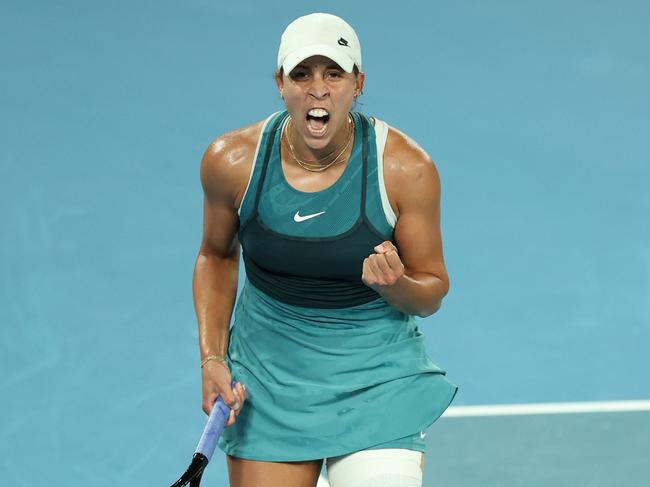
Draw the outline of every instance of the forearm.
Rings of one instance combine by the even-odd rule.
[[[421,272],[405,272],[393,285],[373,285],[372,288],[376,290],[390,304],[404,313],[425,317],[433,314],[440,308],[443,297],[447,294],[449,287],[447,283],[433,274]]]
[[[234,252],[233,255],[223,256],[208,254],[199,254],[196,261],[193,278],[193,289],[194,303],[198,324],[200,353],[202,358],[211,355],[226,355],[228,345],[230,320],[236,297],[237,288],[239,256],[238,252]]]

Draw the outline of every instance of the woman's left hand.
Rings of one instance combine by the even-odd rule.
[[[393,243],[389,241],[385,241],[374,248],[376,253],[365,258],[363,263],[362,280],[366,285],[375,289],[381,286],[389,286],[395,284],[400,277],[404,274],[404,266],[398,254],[397,249]]]

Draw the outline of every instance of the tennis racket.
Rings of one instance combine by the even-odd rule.
[[[190,487],[199,487],[202,475],[205,468],[209,462],[216,447],[219,438],[225,427],[225,425],[230,413],[230,409],[224,402],[220,395],[216,400],[189,466],[185,472],[171,487],[182,487],[189,483]],[[236,380],[231,381],[231,388],[235,388]]]

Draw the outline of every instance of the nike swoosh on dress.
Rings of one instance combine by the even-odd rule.
[[[295,214],[294,217],[294,221],[297,222],[301,222],[320,215],[325,213],[325,211],[323,211],[316,213],[308,215],[301,216],[299,213],[299,209]]]

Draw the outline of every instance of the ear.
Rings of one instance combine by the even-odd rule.
[[[275,74],[275,80],[276,86],[280,94],[281,98],[283,98],[283,88],[284,84],[283,77],[280,70],[277,70]]]
[[[365,73],[363,72],[359,72],[356,78],[355,85],[356,93],[361,94],[363,90],[365,83]]]

